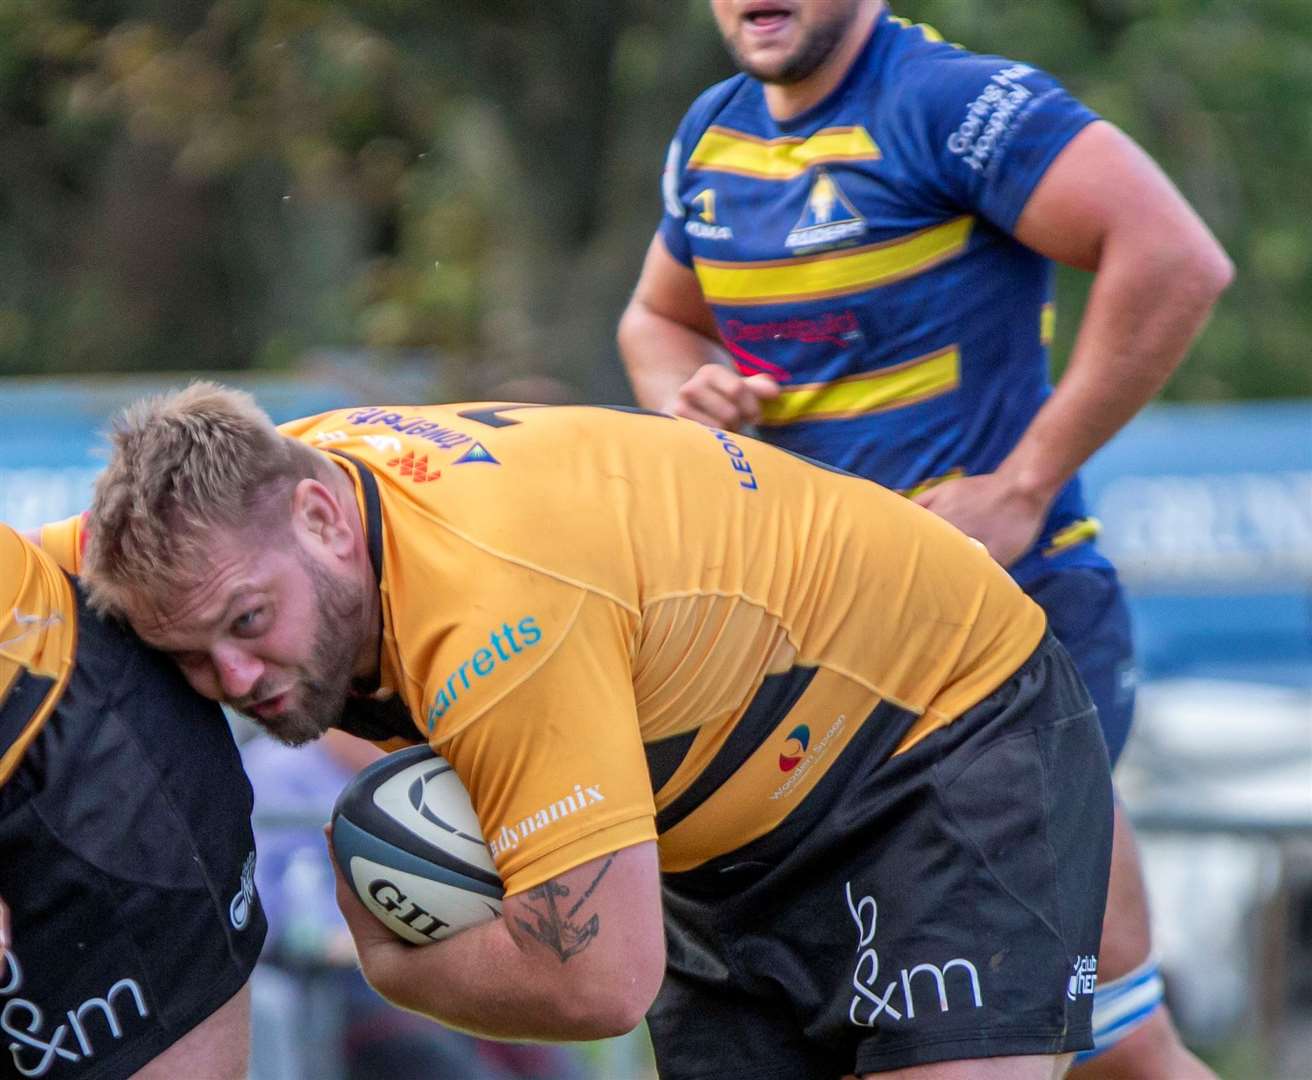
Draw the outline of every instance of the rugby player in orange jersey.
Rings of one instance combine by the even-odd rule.
[[[240,709],[292,744],[349,721],[350,701],[402,702],[374,734],[388,745],[426,741],[450,761],[467,787],[507,893],[503,917],[418,950],[394,937],[338,885],[366,977],[394,1002],[470,1031],[501,1038],[590,1039],[623,1033],[647,1017],[662,1077],[763,1077],[1048,1078],[1062,1073],[1073,1050],[1089,1045],[1092,986],[1111,841],[1111,781],[1094,707],[1043,615],[978,543],[901,495],[753,441],[668,416],[622,409],[488,404],[349,408],[275,426],[248,396],[207,383],[133,405],[115,421],[110,463],[96,484],[84,570],[96,603],[173,657],[196,690]]]

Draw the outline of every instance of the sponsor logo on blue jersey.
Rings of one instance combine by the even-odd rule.
[[[838,348],[846,348],[863,337],[857,314],[852,308],[828,312],[816,317],[793,316],[757,322],[736,318],[728,319],[723,326],[722,334],[736,343],[756,343],[772,341],[789,341],[830,344]]]
[[[803,213],[786,238],[785,245],[799,254],[804,254],[849,245],[857,242],[867,232],[867,223],[854,207],[837,182],[825,169],[819,169],[812,184]]]
[[[1013,121],[1034,96],[1032,91],[1017,81],[1034,72],[1033,68],[1023,64],[1016,64],[998,71],[967,109],[965,118],[947,140],[947,148],[953,154],[961,157],[970,168],[977,172],[983,171],[996,150],[1002,145]]]
[[[707,187],[690,200],[699,207],[696,218],[687,222],[685,228],[689,234],[702,239],[713,240],[729,240],[733,238],[733,232],[729,226],[718,223],[716,219],[716,193],[714,188]]]

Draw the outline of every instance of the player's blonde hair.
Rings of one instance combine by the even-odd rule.
[[[239,532],[258,524],[271,540],[290,520],[290,497],[299,480],[322,475],[322,457],[309,447],[282,434],[249,394],[211,382],[197,381],[181,390],[141,400],[122,411],[111,424],[111,460],[97,480],[87,523],[89,538],[82,569],[92,606],[102,613],[123,615],[130,598],[150,597],[155,607],[198,581],[204,572],[209,535],[216,529]]]

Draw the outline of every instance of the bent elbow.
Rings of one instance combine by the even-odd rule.
[[[641,1024],[656,995],[610,995],[604,1000],[597,1001],[587,1017],[581,1020],[583,1033],[580,1037],[586,1040],[591,1040],[618,1037],[628,1034]]]
[[[643,1021],[659,990],[663,976],[663,968],[652,973],[638,973],[627,971],[612,980],[600,980],[589,987],[585,994],[570,994],[570,1003],[566,1008],[571,1012],[570,1025],[578,1030],[574,1038],[593,1039],[617,1037],[629,1033]]]
[[[616,331],[616,342],[622,358],[627,366],[631,366],[629,358],[640,349],[642,341],[650,333],[652,316],[650,312],[635,294],[631,299],[618,320]]]
[[[1219,245],[1216,245],[1210,258],[1206,274],[1206,281],[1211,290],[1213,300],[1219,297],[1234,281],[1236,274],[1236,270],[1233,262]]]
[[[1151,284],[1154,303],[1184,319],[1194,321],[1205,319],[1234,276],[1233,263],[1213,241],[1207,245],[1189,244],[1159,247],[1141,257],[1135,277],[1142,284]]]
[[[1235,274],[1234,264],[1219,244],[1209,233],[1204,238],[1178,252],[1175,261],[1174,276],[1204,310],[1210,308],[1233,281]]]

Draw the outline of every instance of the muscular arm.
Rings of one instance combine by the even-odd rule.
[[[636,289],[619,323],[618,344],[638,404],[693,419],[714,427],[735,430],[760,419],[760,401],[778,396],[778,385],[766,375],[742,377],[734,371],[694,272],[672,257],[658,234],[650,244]]]
[[[361,905],[338,872],[337,897],[355,939],[365,977],[382,995],[398,1005],[468,1031],[496,1038],[547,1040],[582,1040],[614,1036],[632,1030],[643,1018],[660,985],[664,970],[664,932],[661,918],[658,867],[655,842],[645,842],[595,859],[504,901],[502,919],[476,926],[430,946],[416,947],[400,941]]]
[[[1016,238],[1041,253],[1068,265],[1095,271],[1095,277],[1073,351],[1062,379],[996,473],[942,484],[918,500],[984,542],[1004,566],[1019,557],[1035,539],[1051,501],[1076,470],[1158,392],[1182,359],[1234,272],[1229,260],[1198,216],[1150,158],[1110,123],[1098,122],[1085,129],[1062,151],[1036,188],[1017,223]]]

